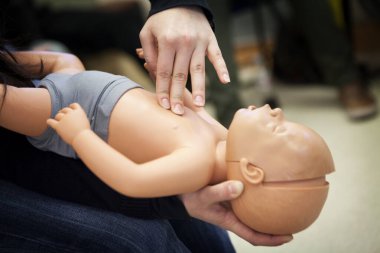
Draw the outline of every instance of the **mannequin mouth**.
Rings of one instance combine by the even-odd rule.
[[[252,110],[255,110],[257,107],[255,105],[250,105],[249,107],[248,105],[248,110],[254,111]]]

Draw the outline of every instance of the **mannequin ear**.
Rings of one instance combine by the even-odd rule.
[[[258,167],[254,165],[250,164],[246,158],[242,158],[240,161],[240,169],[244,179],[253,184],[258,184],[262,182],[264,178],[264,171]]]

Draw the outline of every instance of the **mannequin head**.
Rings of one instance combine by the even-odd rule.
[[[257,109],[253,106],[238,111],[235,115],[228,133],[226,158],[228,169],[228,179],[241,180],[245,186],[243,194],[231,203],[235,213],[245,224],[258,231],[271,234],[291,234],[301,231],[313,223],[318,216],[326,200],[328,189],[328,183],[325,179],[325,175],[334,171],[334,166],[331,154],[325,142],[316,132],[302,125],[291,122],[285,120],[282,110],[278,108],[272,109],[267,105]]]

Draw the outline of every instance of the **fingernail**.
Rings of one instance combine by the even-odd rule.
[[[284,238],[284,243],[287,243],[293,240],[293,236],[284,236],[283,240]]]
[[[173,112],[177,114],[183,114],[183,108],[181,104],[176,104],[173,109]]]
[[[195,104],[198,106],[203,106],[204,105],[204,101],[202,96],[198,95],[197,95],[194,100]]]
[[[225,83],[229,83],[230,82],[230,78],[228,74],[226,72],[223,76],[223,78],[225,82]]]
[[[170,104],[168,99],[167,98],[163,98],[161,101],[161,105],[166,109],[170,109]]]
[[[242,182],[238,181],[235,182],[230,184],[229,187],[230,194],[234,197],[235,197],[239,196],[242,192],[244,188],[244,186]]]

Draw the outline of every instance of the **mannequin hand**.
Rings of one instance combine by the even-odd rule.
[[[279,236],[260,233],[253,230],[239,221],[233,212],[228,201],[237,198],[242,192],[243,188],[241,182],[237,181],[228,181],[215,185],[206,187],[196,192],[182,195],[181,198],[188,212],[191,216],[218,226],[233,232],[240,237],[254,245],[271,246],[277,246],[288,242],[293,239],[291,235],[283,235]]]
[[[90,130],[90,124],[87,118],[86,114],[82,108],[78,103],[74,103],[67,107],[63,108],[56,114],[55,119],[48,119],[47,124],[54,129],[63,140],[67,143],[71,145],[76,136],[78,136],[82,131],[86,130]]]
[[[213,65],[222,83],[226,83],[230,82],[227,68],[221,53],[215,36],[207,19],[200,8],[194,7],[177,7],[162,11],[153,15],[148,19],[140,33],[140,39],[145,55],[145,59],[150,74],[156,77],[156,85],[157,97],[160,105],[167,109],[171,109],[174,113],[181,115],[184,113],[183,102],[183,95],[189,71],[190,69],[194,104],[198,106],[204,106],[205,102],[205,56],[207,53],[208,58]]]

